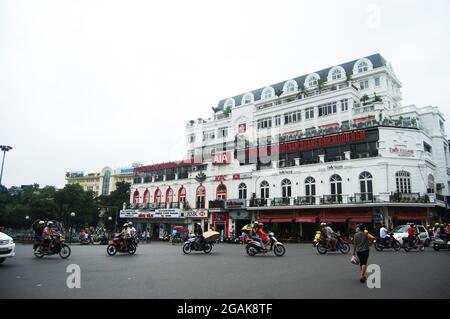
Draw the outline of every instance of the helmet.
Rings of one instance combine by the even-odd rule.
[[[258,226],[264,226],[264,225],[261,221],[260,223],[259,221]]]
[[[327,223],[323,222],[320,224],[322,227],[326,226],[326,224]]]
[[[45,224],[45,222],[41,220],[37,223],[40,225]]]
[[[128,223],[126,223],[122,226],[124,227],[128,227]]]
[[[439,223],[435,223],[435,227],[439,227],[441,225]]]
[[[47,224],[48,225],[53,225],[53,222],[52,221],[48,221]]]
[[[128,222],[128,225],[131,226],[133,225],[132,222]]]

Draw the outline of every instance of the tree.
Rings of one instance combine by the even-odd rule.
[[[318,79],[317,82],[317,86],[319,93],[322,92],[324,86],[326,82],[326,79]]]

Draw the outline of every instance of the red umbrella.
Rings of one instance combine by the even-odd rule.
[[[175,226],[172,228],[177,229],[184,229],[184,227],[182,226]]]

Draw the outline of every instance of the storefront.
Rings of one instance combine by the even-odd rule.
[[[201,225],[203,230],[203,231],[207,231],[209,228],[209,214],[208,210],[204,209],[195,209],[197,210],[186,211],[181,213],[184,218],[187,225],[188,230],[193,232],[194,228],[194,224],[197,223]]]
[[[228,200],[225,202],[225,206],[229,211],[229,237],[237,237],[241,235],[241,231],[243,227],[251,222],[252,213],[244,209],[246,204],[244,199],[236,199],[234,200]]]
[[[229,213],[227,212],[211,212],[211,224],[215,231],[219,232],[221,234],[221,238],[223,239],[229,237]]]

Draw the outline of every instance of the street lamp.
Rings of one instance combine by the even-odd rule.
[[[69,242],[71,245],[72,241],[72,219],[70,219],[70,235]],[[76,213],[75,215],[75,212],[71,212],[70,215],[72,218],[75,217]]]
[[[2,174],[3,176],[3,171],[5,156],[6,152],[7,152],[13,149],[11,146],[4,145],[0,145],[0,150],[3,151],[3,157],[1,169],[0,174],[0,184],[1,186]]]

